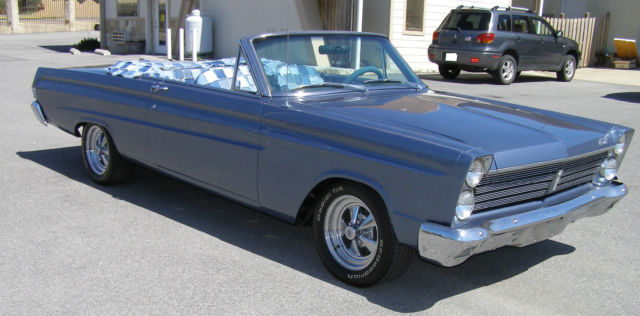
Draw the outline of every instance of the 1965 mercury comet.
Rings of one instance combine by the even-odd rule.
[[[385,37],[375,34],[340,32],[302,32],[241,38],[236,58],[197,62],[160,62],[144,61],[120,62],[108,68],[56,69],[38,68],[33,85],[36,100],[30,106],[42,124],[50,124],[81,138],[84,163],[91,179],[102,184],[113,184],[125,180],[133,163],[140,164],[293,223],[313,225],[315,241],[322,263],[340,280],[361,287],[402,274],[415,250],[425,259],[446,266],[456,266],[475,254],[505,246],[525,246],[551,237],[579,218],[604,213],[626,194],[626,186],[617,181],[617,172],[634,131],[622,126],[538,109],[428,90]]]

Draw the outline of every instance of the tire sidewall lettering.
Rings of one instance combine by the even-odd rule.
[[[316,215],[314,219],[318,222],[321,222],[328,207],[331,203],[330,203],[334,198],[335,196],[344,191],[344,189],[341,185],[337,187],[333,188],[326,193],[323,197],[320,203],[319,210]]]
[[[363,271],[365,272],[357,273],[348,273],[347,276],[348,279],[360,279],[365,277],[372,273],[378,265],[382,257],[384,247],[383,246],[383,239],[379,239],[379,245],[376,256],[373,262]]]

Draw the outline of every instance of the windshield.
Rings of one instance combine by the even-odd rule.
[[[374,87],[397,85],[416,88],[420,81],[402,59],[386,38],[378,36],[347,34],[325,34],[313,35],[280,35],[254,39],[252,42],[265,73],[272,92],[284,92],[313,89],[341,89],[364,90]]]

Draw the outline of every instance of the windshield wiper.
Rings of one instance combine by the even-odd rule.
[[[356,90],[362,91],[366,91],[367,89],[363,87],[358,85],[342,83],[328,82],[322,82],[324,83],[311,84],[299,86],[292,89],[290,90],[293,91],[311,88],[331,87],[338,88],[350,88]]]
[[[392,83],[396,84],[398,83],[402,83],[402,81],[389,79],[390,78],[385,78],[383,79],[377,79],[367,80],[363,82],[364,84],[381,83]]]

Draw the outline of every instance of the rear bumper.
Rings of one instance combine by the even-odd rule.
[[[501,52],[491,52],[467,51],[456,49],[448,49],[445,47],[435,46],[431,45],[428,50],[429,60],[437,64],[446,64],[455,65],[464,70],[493,70],[497,69],[499,56],[501,56]],[[445,61],[445,53],[456,53],[457,57],[456,61]],[[477,62],[471,62],[472,58],[477,59]]]
[[[489,220],[477,227],[459,228],[453,228],[425,221],[421,226],[418,239],[419,254],[425,259],[449,267],[460,264],[475,254],[496,249],[505,246],[512,246],[523,247],[549,238],[562,232],[567,225],[583,217],[600,215],[606,212],[617,202],[628,193],[626,187],[623,183],[613,183],[608,185],[597,187],[593,190],[568,201],[555,205],[515,215]]]
[[[43,113],[40,105],[38,101],[33,101],[31,104],[31,109],[35,116],[38,121],[45,126],[47,126],[47,121]]]

